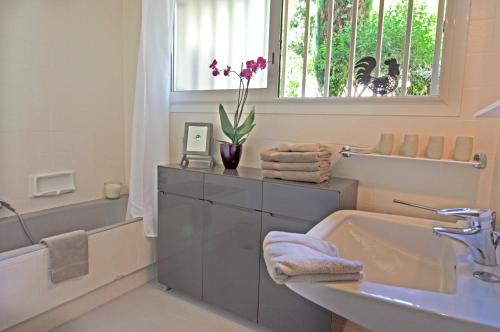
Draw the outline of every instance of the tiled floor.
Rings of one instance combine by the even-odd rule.
[[[51,332],[156,332],[160,331],[169,332],[272,332],[257,325],[215,308],[197,301],[192,300],[172,292],[166,292],[160,289],[160,285],[154,283],[145,285],[117,298],[110,302],[95,309],[80,317],[57,328]],[[349,321],[343,332],[370,332]]]
[[[162,291],[153,284],[147,284],[128,293],[106,304],[91,311],[84,315],[57,328],[52,332],[156,332],[161,331],[170,332],[192,332],[197,331],[212,332],[232,332],[269,331],[231,315],[198,302],[190,300],[178,295]]]

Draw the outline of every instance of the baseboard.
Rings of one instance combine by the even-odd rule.
[[[93,291],[29,319],[5,330],[2,332],[47,332],[96,308],[156,278],[156,264],[154,264],[128,275]]]

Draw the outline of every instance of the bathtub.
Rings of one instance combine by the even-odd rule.
[[[51,283],[48,272],[48,251],[45,246],[38,244],[31,245],[14,217],[0,218],[0,331],[4,330],[50,310],[147,267],[153,264],[156,260],[154,240],[144,236],[142,219],[125,220],[126,196],[116,200],[98,200],[22,215],[35,241],[46,237],[79,229],[87,230],[89,237],[89,275],[69,280],[56,285]]]

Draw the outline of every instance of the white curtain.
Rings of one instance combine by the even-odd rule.
[[[129,198],[127,210],[127,217],[132,218],[142,217],[144,221],[145,235],[151,237],[157,236],[157,165],[167,163],[169,158],[169,100],[171,76],[172,71],[170,58],[173,38],[173,26],[174,0],[142,0],[142,19],[137,70],[135,99],[132,129],[132,143],[129,191]]]

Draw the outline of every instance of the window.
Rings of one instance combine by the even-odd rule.
[[[440,68],[443,40],[444,19],[446,0],[284,0],[283,10],[282,53],[280,81],[280,96],[289,97],[362,97],[373,96],[377,87],[389,84],[389,89],[378,89],[378,94],[393,96],[424,96],[439,95]],[[360,63],[364,57],[375,59]],[[375,80],[378,76],[386,79]]]
[[[470,6],[471,0],[194,0],[177,0],[174,54],[174,90],[172,96],[173,112],[211,112],[215,109],[206,105],[234,102],[237,82],[211,76],[207,65],[216,57],[221,67],[227,63],[236,66],[243,60],[266,54],[271,62],[264,76],[259,73],[260,80],[251,81],[254,91],[249,97],[249,102],[256,105],[259,113],[281,113],[312,114],[456,116],[460,111]],[[395,59],[400,71],[395,89],[383,97],[375,97],[369,85],[373,78],[387,76],[391,66],[384,63],[390,59]],[[374,57],[376,64],[367,76],[370,80],[364,84],[358,80],[356,64],[364,57]]]
[[[219,67],[223,67],[227,64],[238,68],[243,60],[256,59],[259,55],[267,57],[269,44],[269,20],[270,0],[176,0],[175,25],[174,64],[174,91],[212,90],[225,89],[237,89],[240,81],[233,76],[223,79],[214,79],[210,74],[208,66],[215,57],[219,63]],[[256,76],[252,83],[252,88],[267,88],[267,74],[263,72]]]

